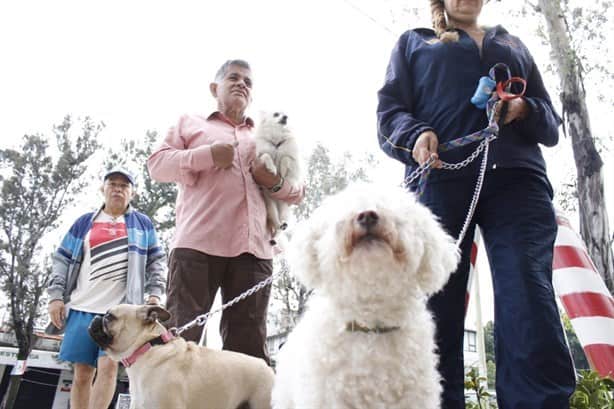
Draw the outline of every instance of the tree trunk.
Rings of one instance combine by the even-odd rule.
[[[597,269],[611,293],[614,289],[614,274],[613,255],[610,241],[608,215],[605,203],[602,172],[603,162],[595,146],[590,126],[580,65],[571,46],[567,26],[559,0],[537,0],[546,20],[550,43],[559,74],[562,92],[561,98],[565,123],[571,139],[577,173],[577,191],[579,203],[580,223],[580,234]]]
[[[16,402],[21,382],[22,378],[22,375],[11,375],[9,381],[8,387],[1,405],[0,408],[3,409],[13,409]]]
[[[11,374],[8,385],[7,390],[0,406],[0,409],[13,409],[16,402],[19,390],[23,375],[21,374]],[[19,350],[17,356],[17,361],[21,360],[26,361],[29,353],[21,350]]]

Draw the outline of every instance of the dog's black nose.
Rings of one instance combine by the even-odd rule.
[[[99,316],[95,316],[88,327],[88,332],[90,336],[94,341],[99,346],[103,349],[107,348],[111,344],[112,338],[104,330],[103,317]]]
[[[376,225],[379,219],[379,218],[378,214],[374,211],[370,210],[371,211],[365,211],[358,214],[357,218],[357,222],[363,227],[367,229],[368,229]]]
[[[287,115],[283,115],[279,122],[280,124],[285,125],[287,124],[287,117],[288,119]]]

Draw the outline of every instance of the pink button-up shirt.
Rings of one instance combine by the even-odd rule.
[[[266,209],[261,190],[250,174],[250,166],[255,157],[255,146],[252,135],[253,121],[248,118],[242,125],[235,125],[221,113],[215,112],[208,117],[200,116],[182,116],[177,125],[170,129],[164,143],[149,158],[147,164],[152,178],[160,182],[176,182],[179,188],[176,206],[176,230],[172,248],[191,248],[214,256],[233,257],[243,253],[250,253],[259,258],[268,259],[272,258],[274,250],[269,242],[271,238],[266,226]],[[232,166],[226,169],[215,167],[210,146],[215,143],[237,143]],[[286,182],[278,192],[271,194],[275,198],[290,203],[298,203],[304,196],[304,186],[292,186]]]

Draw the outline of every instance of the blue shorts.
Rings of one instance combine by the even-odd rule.
[[[93,341],[88,332],[88,328],[93,318],[102,314],[97,314],[70,309],[66,320],[64,337],[60,348],[59,359],[67,362],[86,364],[96,368],[98,357],[105,355],[104,351]]]

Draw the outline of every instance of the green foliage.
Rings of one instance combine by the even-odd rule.
[[[575,332],[572,326],[569,317],[565,314],[561,315],[566,336],[575,366],[577,370],[586,370],[590,369],[590,366],[583,349]]]
[[[304,172],[306,176],[305,182],[306,196],[299,206],[295,207],[295,215],[298,220],[302,220],[307,219],[314,210],[319,207],[325,197],[334,194],[343,189],[352,181],[364,181],[368,180],[366,169],[366,163],[373,163],[373,157],[369,155],[361,160],[357,160],[350,153],[346,153],[341,160],[334,162],[327,148],[318,143],[309,157],[307,163],[307,167]]]
[[[57,226],[58,218],[77,192],[86,184],[80,178],[85,169],[85,163],[98,147],[96,138],[103,126],[85,117],[76,137],[71,117],[66,117],[60,125],[54,127],[56,151],[52,151],[48,138],[41,135],[25,135],[19,149],[0,149],[0,181],[2,192],[0,203],[0,285],[8,301],[10,309],[10,323],[15,334],[18,346],[17,359],[26,360],[32,348],[34,323],[39,316],[42,294],[46,286],[51,270],[49,261],[40,262],[40,241],[46,233]],[[12,408],[16,400],[20,383],[20,376],[12,376],[2,404],[5,408]]]
[[[41,267],[38,255],[42,236],[57,226],[57,219],[75,194],[85,185],[80,178],[85,169],[85,162],[97,149],[96,137],[103,125],[86,118],[82,122],[77,136],[73,136],[73,124],[70,117],[66,117],[60,125],[54,127],[56,151],[52,151],[49,139],[41,135],[25,135],[18,149],[0,149],[0,181],[2,192],[0,203],[0,284],[10,304],[11,324],[14,329],[22,359],[29,354],[34,323],[38,315],[42,294],[50,272],[48,267]]]
[[[610,409],[614,408],[614,401],[612,398],[612,393],[614,390],[614,381],[610,378],[601,378],[597,372],[584,370],[579,372],[576,390],[570,399],[570,409]]]
[[[486,362],[487,368],[487,378],[488,386],[490,389],[494,389],[496,385],[496,365],[494,361],[489,360]]]
[[[490,321],[485,324],[483,329],[485,349],[485,357],[487,361],[495,362],[494,337],[494,321]]]
[[[486,378],[479,375],[478,368],[473,367],[465,374],[465,384],[464,382],[465,389],[471,391],[472,395],[470,396],[474,396],[477,402],[470,401],[465,407],[472,409],[482,409],[485,407],[485,403],[491,395],[487,390],[485,386]]]
[[[485,350],[485,356],[487,367],[487,375],[488,387],[492,389],[495,387],[496,373],[495,357],[494,334],[494,324],[492,320],[486,323],[483,329]]]
[[[147,167],[147,160],[159,143],[158,134],[154,131],[148,131],[142,139],[123,139],[118,149],[110,149],[104,164],[105,169],[109,170],[115,167],[121,167],[131,171],[137,179],[137,194],[131,203],[138,210],[146,214],[151,218],[158,233],[162,233],[175,227],[175,203],[178,189],[174,183],[160,183],[151,179]]]

